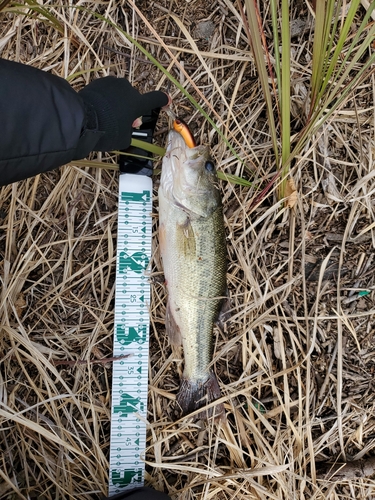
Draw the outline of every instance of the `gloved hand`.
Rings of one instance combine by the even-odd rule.
[[[152,109],[165,106],[169,103],[169,99],[168,95],[160,91],[154,91],[142,95],[124,78],[116,78],[110,76],[95,80],[78,93],[85,103],[91,105],[95,112],[97,120],[98,130],[104,133],[95,146],[95,151],[106,151],[127,149],[131,143],[132,126],[134,121],[143,115],[150,113]]]

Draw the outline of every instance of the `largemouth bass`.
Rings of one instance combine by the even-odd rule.
[[[159,197],[159,238],[165,278],[168,291],[168,300],[166,316],[166,329],[172,344],[177,344],[182,341],[185,363],[183,377],[177,399],[184,415],[204,406],[220,397],[220,389],[215,375],[210,367],[213,347],[213,326],[218,317],[226,290],[226,259],[225,236],[221,198],[215,168],[207,146],[188,147],[182,135],[173,130],[169,132],[167,150],[163,160]],[[205,416],[219,416],[225,411],[222,404],[208,410]]]

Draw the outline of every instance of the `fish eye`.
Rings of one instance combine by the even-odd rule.
[[[205,162],[205,169],[209,172],[213,172],[215,171],[215,167],[212,161],[209,160]]]

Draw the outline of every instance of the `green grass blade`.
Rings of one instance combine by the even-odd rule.
[[[323,58],[323,65],[320,77],[320,87],[316,102],[317,106],[321,106],[321,100],[329,84],[329,80],[327,78],[327,73],[331,65],[331,59],[335,49],[335,44],[341,20],[340,12],[341,0],[337,4],[336,10],[334,1],[330,0],[328,7],[329,7],[325,17],[325,29],[324,33],[325,39],[324,41],[325,53],[319,56]],[[334,67],[330,78],[333,83],[339,72],[338,67]]]
[[[217,175],[219,179],[230,182],[233,184],[239,185],[245,187],[250,187],[254,184],[242,178],[232,174],[228,174],[220,171],[217,171]]]
[[[325,21],[324,36],[324,40],[326,48],[326,51],[324,59],[322,75],[326,75],[328,66],[330,65],[330,54],[334,51],[335,35],[337,33],[340,20],[340,10],[342,7],[342,0],[335,1],[329,0],[327,7],[327,11]]]
[[[366,13],[349,47],[346,51],[345,57],[343,59],[340,65],[340,69],[338,73],[342,72],[345,67],[346,63],[356,50],[356,48],[363,44],[367,46],[368,42],[366,40],[359,44],[359,39],[368,28],[369,19],[375,7],[375,1],[373,1],[366,12]],[[373,24],[368,33],[374,33],[374,27]]]
[[[324,30],[326,6],[325,0],[316,0],[315,30],[313,44],[313,53],[312,68],[310,106],[312,110],[316,106],[317,98],[321,85],[321,78],[326,48],[324,41]]]
[[[64,28],[62,25],[54,15],[46,8],[39,4],[34,0],[23,0],[26,2],[24,3],[28,5],[28,8],[36,13],[40,14],[46,18],[51,24],[56,29],[63,35],[64,35]]]
[[[166,151],[163,147],[157,146],[158,145],[148,143],[144,141],[132,138],[131,143],[132,146],[136,147],[160,156],[164,156],[164,155]]]
[[[275,70],[277,81],[277,86],[279,90],[281,87],[281,69],[280,60],[279,45],[278,20],[278,0],[271,0],[270,5],[271,10],[272,26],[272,30],[274,42],[274,50],[275,66]]]
[[[333,54],[331,58],[329,66],[323,80],[319,94],[319,97],[321,97],[328,85],[336,68],[339,57],[342,53],[343,48],[352,25],[355,15],[357,11],[360,0],[352,0],[349,10],[342,29],[339,35],[338,41]],[[326,54],[326,57],[329,57],[329,54]],[[332,33],[333,38],[334,33]]]
[[[281,129],[282,151],[282,176],[279,188],[279,199],[283,199],[285,196],[285,192],[287,177],[289,170],[289,164],[286,163],[290,155],[290,52],[291,48],[290,39],[289,6],[288,0],[282,0],[281,11],[282,48],[281,67]]]
[[[268,74],[265,61],[264,50],[262,45],[258,22],[258,14],[255,0],[245,0],[247,15],[248,25],[251,38],[250,43],[252,47],[254,57],[256,64],[261,85],[266,104],[267,113],[269,121],[270,133],[277,164],[278,164],[278,145],[277,134],[273,111],[272,98],[268,81]]]
[[[21,4],[15,4],[15,3],[10,6],[5,8],[0,12],[7,12],[17,14],[17,15],[29,18],[33,18],[35,14],[39,14],[44,18],[40,19],[47,25],[52,27],[58,31],[64,37],[64,29],[60,22],[51,14],[45,9],[44,9],[37,4],[28,6],[29,13],[19,9],[25,9],[25,5]]]
[[[338,109],[348,96],[357,87],[359,83],[364,77],[369,75],[365,72],[375,63],[375,54],[372,54],[368,60],[363,66],[361,71],[345,86],[341,89],[341,85],[337,85],[337,86],[328,97],[327,99],[330,105],[329,110],[326,114],[326,118],[330,117],[334,111]],[[371,71],[375,73],[375,68]],[[370,38],[374,39],[374,35]],[[353,66],[356,64],[353,62]]]

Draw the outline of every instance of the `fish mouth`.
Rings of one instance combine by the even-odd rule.
[[[177,155],[178,153],[180,154],[186,150],[188,146],[187,146],[185,141],[181,134],[173,130],[170,130],[168,134],[167,145],[166,153],[171,155],[173,154]]]
[[[201,154],[204,154],[207,148],[201,145],[191,147],[187,145],[184,137],[178,132],[174,130],[170,130],[168,134],[167,143],[166,154],[165,156],[172,159],[172,161],[178,160],[179,164],[181,165],[187,160],[194,160],[198,158]]]
[[[181,171],[182,166],[186,158],[186,150],[188,149],[182,136],[177,132],[171,129],[168,134],[166,152],[163,159],[161,177],[161,186],[166,198],[173,202],[173,204],[180,205],[173,194],[173,187],[176,179]]]
[[[171,204],[188,213],[205,216],[205,210],[201,210],[197,204],[197,199],[201,200],[200,205],[211,205],[210,199],[216,198],[216,188],[212,194],[212,179],[207,179],[205,164],[210,157],[208,146],[200,145],[193,148],[188,147],[182,135],[174,130],[170,130],[168,135],[166,153],[163,159],[159,193]]]

